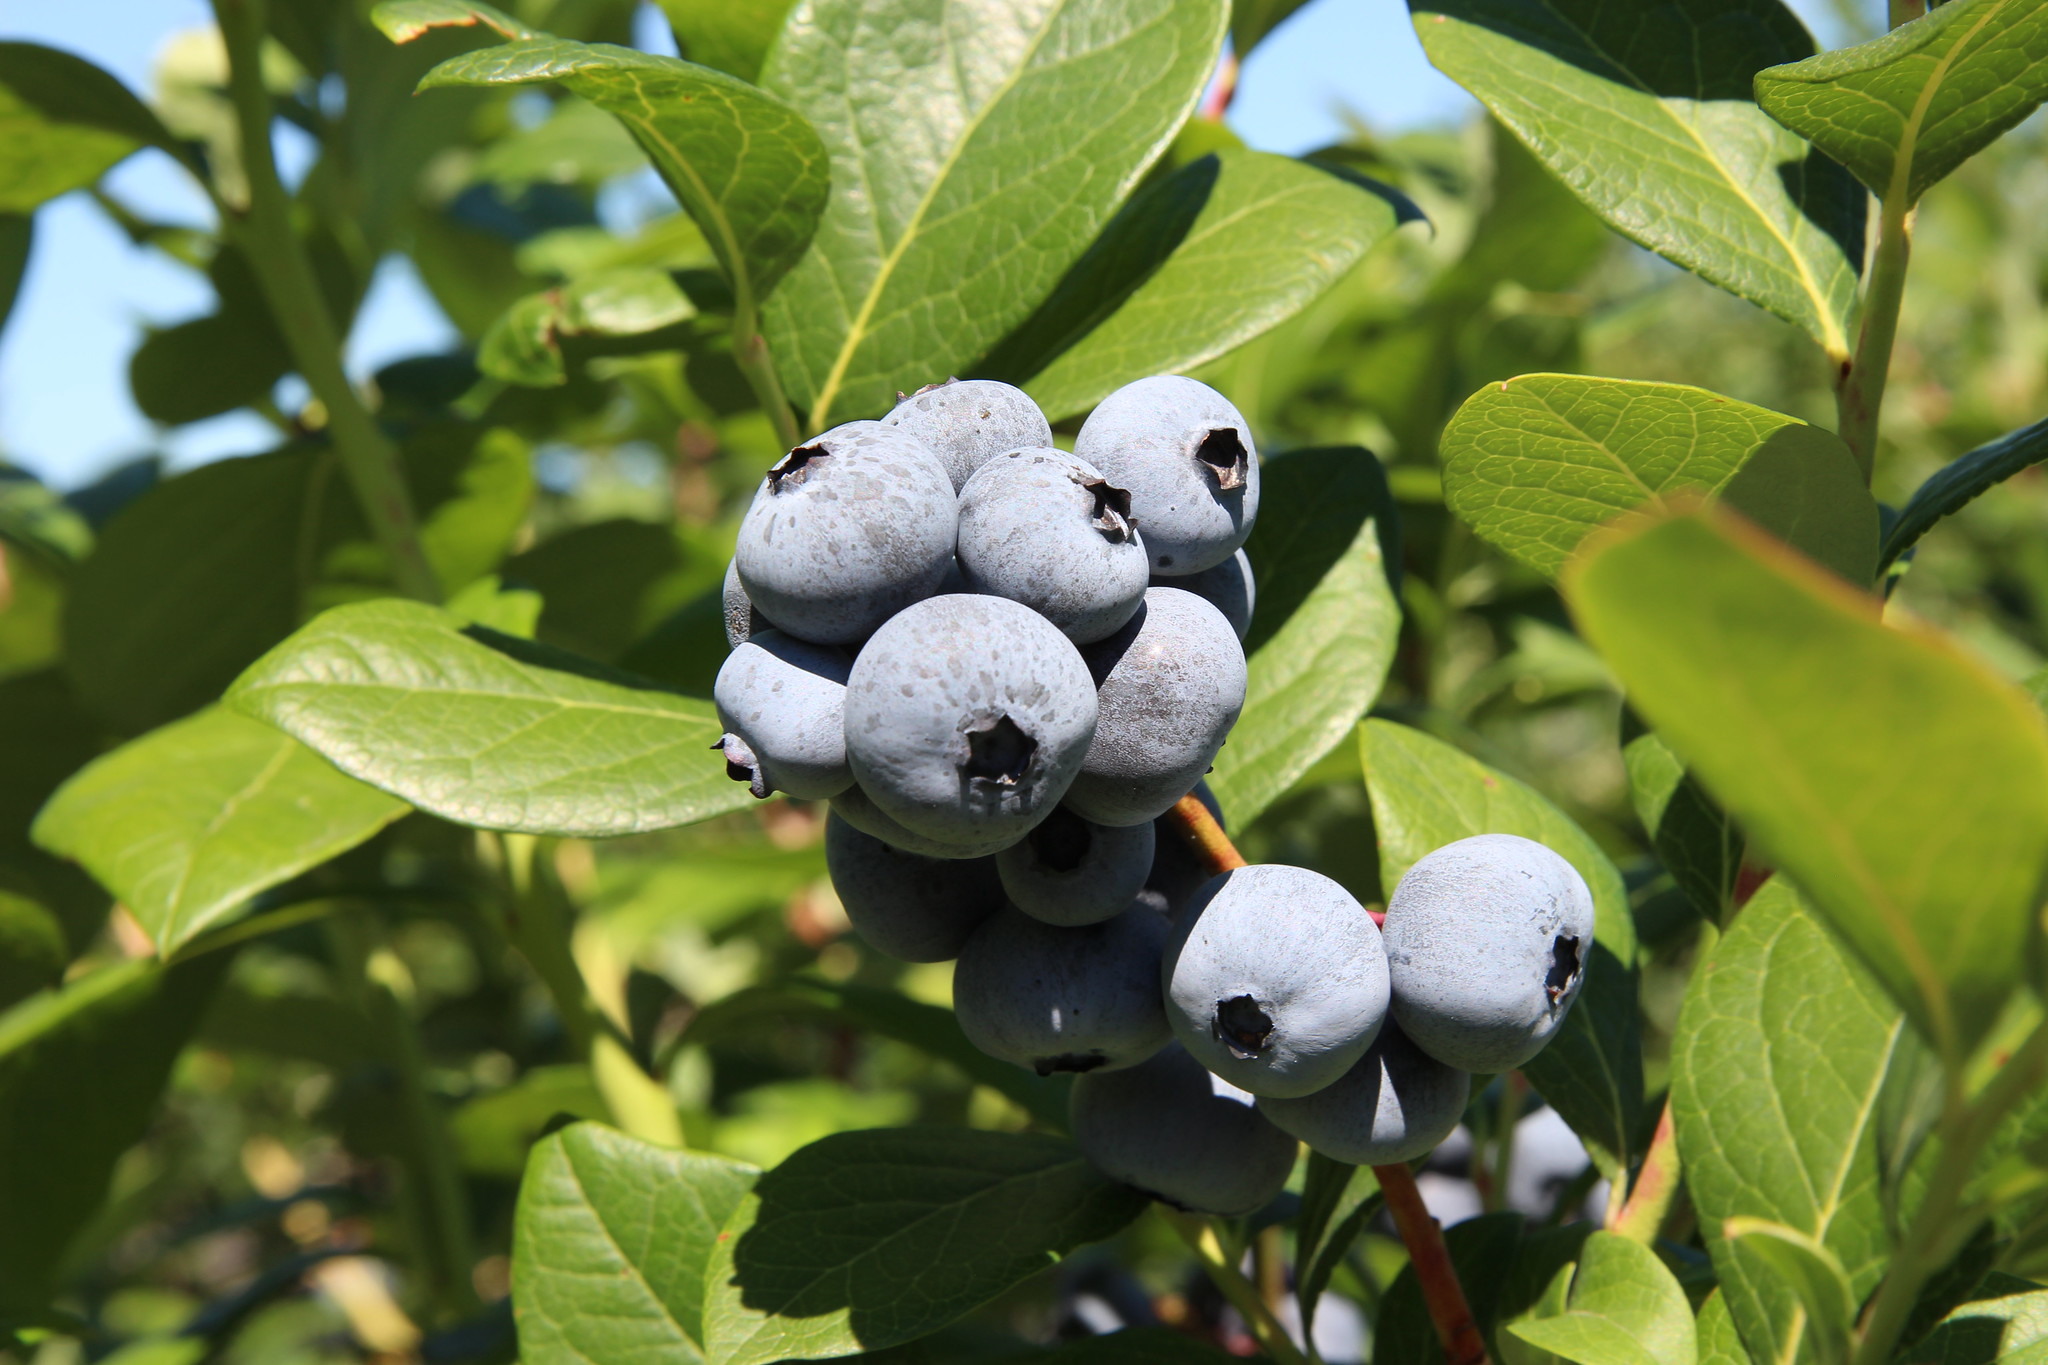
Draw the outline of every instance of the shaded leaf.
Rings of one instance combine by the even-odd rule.
[[[1505,1325],[1506,1332],[1578,1365],[1692,1365],[1696,1357],[1694,1318],[1683,1289],[1655,1251],[1643,1243],[1610,1232],[1596,1231],[1585,1241],[1564,1310],[1553,1316],[1526,1316]]]
[[[0,1113],[46,1119],[0,1123],[0,1238],[0,1312],[41,1308],[66,1247],[104,1200],[116,1159],[143,1135],[172,1066],[232,954],[213,954],[166,969],[149,960],[128,960],[95,972],[54,991],[31,997],[0,1017]]]
[[[795,0],[657,0],[675,35],[681,55],[691,61],[709,66],[749,81],[757,81],[763,63]]]
[[[1302,450],[1267,461],[1262,468],[1262,515],[1245,547],[1257,580],[1257,605],[1248,644],[1248,685],[1245,706],[1207,781],[1234,826],[1247,825],[1347,736],[1378,695],[1392,661],[1400,626],[1400,608],[1389,580],[1394,508],[1382,468],[1371,454],[1358,446]]]
[[[1956,1308],[1928,1338],[1903,1356],[1912,1365],[2028,1365],[2040,1359],[2044,1343],[2048,1343],[2048,1290],[2015,1287],[2009,1292],[1979,1299]]]
[[[720,1230],[758,1174],[754,1168],[716,1157],[659,1147],[594,1123],[578,1123],[536,1145],[527,1163],[515,1219],[512,1280],[522,1360],[532,1365],[702,1360],[706,1274]]]
[[[251,897],[359,844],[407,811],[405,804],[343,775],[314,753],[273,728],[230,712],[210,709],[144,736],[93,762],[59,789],[37,819],[33,837],[47,850],[80,862],[134,914],[166,957],[201,932],[239,917]]]
[[[1310,1150],[1307,1156],[1300,1217],[1297,1227],[1297,1297],[1304,1321],[1313,1324],[1316,1306],[1337,1266],[1342,1263],[1369,1219],[1383,1206],[1378,1180],[1370,1167],[1351,1166]]]
[[[1753,1365],[1743,1346],[1727,1307],[1723,1291],[1716,1287],[1701,1307],[1696,1319],[1697,1365]]]
[[[666,270],[645,268],[605,271],[520,300],[484,335],[477,361],[483,373],[508,382],[539,387],[560,385],[568,381],[564,346],[578,339],[614,343],[592,353],[613,353],[675,344],[675,328],[696,315],[695,307]],[[622,348],[616,343],[629,340],[637,345]]]
[[[1880,1278],[1889,1253],[1878,1162],[1878,1098],[1905,1027],[1897,1009],[1846,954],[1783,877],[1776,877],[1751,900],[1696,973],[1674,1036],[1672,1106],[1680,1155],[1729,1314],[1750,1356],[1758,1360],[1790,1361],[1806,1318],[1799,1295],[1778,1266],[1749,1240],[1723,1236],[1728,1219],[1756,1218],[1782,1225],[1824,1246],[1845,1271],[1852,1300],[1859,1303]]]
[[[1480,1331],[1490,1337],[1501,1312],[1503,1291],[1510,1278],[1522,1240],[1524,1220],[1518,1213],[1493,1213],[1467,1219],[1446,1228],[1443,1239]],[[1442,1359],[1444,1354],[1410,1264],[1403,1267],[1386,1292],[1373,1336],[1373,1365],[1409,1365]]]
[[[1940,520],[1953,514],[1986,491],[2023,470],[2048,459],[2048,419],[2044,419],[1970,451],[1931,475],[1914,493],[1886,533],[1878,566],[1886,569],[1917,542]]]
[[[92,63],[70,53],[30,42],[0,42],[0,214],[26,213],[53,197],[90,184],[140,146],[153,145],[182,154],[157,117],[116,78]]]
[[[1545,573],[1555,575],[1592,530],[1630,510],[1663,508],[1678,494],[1720,495],[1760,524],[1859,585],[1875,576],[1878,512],[1848,448],[1834,434],[1777,413],[1690,386],[1538,373],[1484,388],[1461,405],[1441,435],[1447,505],[1486,540]]]
[[[1307,0],[1233,0],[1230,33],[1233,50],[1240,61],[1248,55],[1260,41],[1305,4]]]
[[[1488,768],[1441,741],[1403,726],[1374,718],[1361,727],[1361,751],[1379,844],[1382,885],[1391,891],[1408,868],[1426,854],[1455,840],[1483,833],[1509,833],[1541,842],[1574,865],[1593,893],[1597,926],[1581,994],[1553,1041],[1523,1068],[1528,1079],[1576,1132],[1609,1178],[1629,1167],[1644,1122],[1643,1086],[1635,967],[1636,943],[1625,887],[1611,861],[1575,823],[1529,787]]]
[[[620,120],[633,135],[680,203],[698,224],[740,298],[758,303],[803,254],[826,203],[830,184],[826,150],[809,123],[790,106],[759,88],[706,66],[606,44],[585,44],[537,34],[455,57],[430,70],[420,88],[558,83]]]
[[[811,251],[764,313],[765,330],[786,384],[816,430],[850,418],[879,416],[898,391],[964,372],[1044,298],[1102,228],[1191,110],[1214,64],[1228,14],[1224,0],[1034,0],[998,7],[967,0],[892,0],[867,6],[805,0],[792,14],[762,73],[762,83],[808,115],[831,152],[833,184],[860,188],[832,196]]]
[[[1800,1343],[1825,1365],[1838,1365],[1847,1360],[1855,1306],[1842,1264],[1825,1245],[1792,1228],[1763,1219],[1738,1217],[1723,1221],[1722,1235],[1740,1245],[1794,1293],[1804,1316],[1804,1332]]]
[[[752,799],[708,753],[723,730],[710,704],[649,688],[548,647],[458,625],[447,613],[417,603],[387,600],[336,608],[318,617],[252,666],[230,689],[229,705],[278,727],[323,755],[344,772],[454,822],[484,828],[599,837],[685,824],[743,806]]]
[[[2033,111],[2048,95],[2048,11],[2033,0],[1952,0],[1872,41],[1758,72],[1755,83],[1756,99],[1771,115],[1847,167],[1879,196],[1903,195],[1906,205]]]
[[[1709,508],[1618,534],[1573,567],[1563,587],[1583,630],[1627,687],[1631,700],[1775,865],[1790,875],[1946,1057],[1957,1056],[1980,1036],[2019,977],[2048,848],[2048,727],[2029,698],[1940,635],[1881,624],[1876,598],[1853,592],[1739,521]]]
[[[1189,372],[1269,330],[1316,300],[1397,224],[1391,200],[1313,164],[1262,152],[1231,150],[1196,160],[1140,192],[1115,216],[1042,304],[975,372],[1020,381],[1053,420],[1084,412],[1116,388],[1147,375]]]
[[[706,1356],[715,1365],[762,1365],[792,1357],[821,1359],[909,1341],[933,1331],[1046,1267],[1079,1245],[1111,1236],[1144,1209],[1145,1197],[1100,1175],[1063,1138],[965,1129],[904,1128],[839,1134],[812,1144],[762,1176],[727,1223],[710,1265],[705,1313]]]
[[[1765,115],[1753,102],[1752,77],[1762,67],[1812,56],[1813,40],[1781,0],[1650,0],[1620,6],[1595,0],[1409,0],[1418,33],[1432,62],[1473,93],[1590,207],[1623,235],[1803,328],[1832,355],[1847,356],[1863,251],[1865,199],[1851,176]]]
[[[1633,806],[1661,862],[1695,909],[1719,924],[1730,912],[1744,853],[1743,836],[1657,734],[1646,731],[1625,741],[1623,752]]]

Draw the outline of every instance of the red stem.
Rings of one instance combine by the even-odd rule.
[[[1490,1365],[1487,1350],[1443,1240],[1441,1228],[1425,1209],[1412,1172],[1403,1164],[1374,1167],[1389,1210],[1408,1252],[1433,1323],[1444,1346],[1446,1365]],[[1191,795],[1181,799],[1171,811],[1179,832],[1212,873],[1224,873],[1248,864],[1201,800]]]
[[[1679,1183],[1681,1167],[1675,1140],[1675,1128],[1671,1103],[1667,1097],[1652,1141],[1625,1202],[1615,1207],[1608,1218],[1608,1229],[1648,1245],[1654,1242],[1672,1206]]]

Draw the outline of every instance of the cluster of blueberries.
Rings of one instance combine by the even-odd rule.
[[[947,381],[904,398],[883,420],[844,423],[790,452],[768,471],[742,524],[725,591],[730,654],[714,685],[727,772],[754,792],[831,801],[825,844],[832,881],[853,926],[875,950],[908,962],[955,960],[954,1007],[963,1032],[984,1053],[1046,1073],[1073,1072],[1072,1133],[1105,1173],[1187,1210],[1241,1216],[1270,1202],[1289,1176],[1298,1141],[1344,1162],[1404,1162],[1433,1148],[1460,1121],[1474,1073],[1514,1069],[1549,1042],[1580,988],[1593,925],[1592,897],[1573,867],[1539,843],[1499,834],[1458,841],[1423,858],[1399,883],[1381,923],[1333,880],[1303,868],[1252,865],[1212,877],[1169,811],[1191,793],[1221,818],[1203,780],[1243,706],[1254,583],[1242,546],[1258,513],[1259,467],[1248,425],[1221,393],[1183,376],[1157,376],[1126,385],[1096,407],[1066,454],[1027,394],[996,381]]]

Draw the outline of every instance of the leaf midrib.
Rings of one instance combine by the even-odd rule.
[[[1885,198],[1887,203],[1908,204],[1910,200],[1912,169],[1917,153],[1918,141],[1933,100],[1960,54],[1996,15],[2003,11],[2010,0],[1992,0],[1970,29],[1958,36],[1936,63],[1905,122]]]
[[[851,362],[866,334],[885,288],[920,232],[924,219],[964,153],[990,115],[1015,88],[1031,68],[1044,42],[1066,11],[1069,0],[1056,0],[1019,60],[991,96],[971,116],[926,187],[895,244],[886,253],[867,289],[815,400],[809,420],[813,429],[823,428]],[[871,207],[877,230],[881,224],[879,203]],[[867,160],[864,148],[861,160],[864,179]]]
[[[186,854],[166,902],[165,922],[160,938],[176,942],[181,939],[180,909],[184,894],[198,860],[199,850],[222,829],[247,802],[268,786],[291,758],[296,741],[280,733],[274,754],[253,777],[224,801],[219,809],[186,845]],[[158,952],[165,952],[166,943],[158,942]]]

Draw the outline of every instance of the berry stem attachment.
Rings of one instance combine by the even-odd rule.
[[[1390,1213],[1406,1247],[1432,1321],[1443,1345],[1446,1365],[1489,1365],[1489,1356],[1438,1225],[1424,1205],[1412,1171],[1404,1162],[1373,1167]]]
[[[1263,1300],[1257,1287],[1245,1276],[1225,1250],[1212,1220],[1155,1205],[1156,1209],[1195,1254],[1208,1277],[1240,1315],[1263,1352],[1277,1365],[1309,1365],[1308,1359],[1296,1345]]]
[[[1487,1350],[1444,1242],[1441,1229],[1425,1208],[1411,1170],[1403,1163],[1373,1168],[1411,1261],[1432,1320],[1444,1346],[1447,1365],[1490,1365]],[[1214,875],[1248,865],[1205,805],[1191,794],[1177,802],[1170,812],[1174,827]],[[1257,1291],[1231,1266],[1224,1266],[1256,1303]],[[1174,1224],[1208,1267],[1208,1258],[1180,1222]],[[1232,1291],[1212,1268],[1209,1274],[1228,1298]],[[1267,1348],[1277,1362],[1291,1359]],[[1292,1361],[1301,1358],[1288,1341]],[[1250,1323],[1253,1314],[1236,1304]]]

